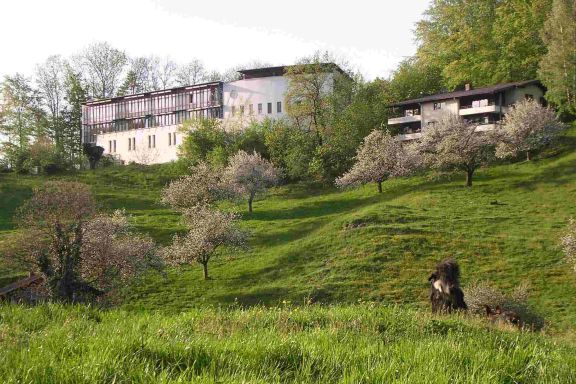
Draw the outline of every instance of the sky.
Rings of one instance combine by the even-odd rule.
[[[230,67],[257,60],[275,65],[289,64],[318,50],[328,50],[345,59],[369,80],[379,77],[387,77],[402,59],[415,53],[416,48],[412,31],[428,5],[430,0],[365,0],[343,1],[307,0],[274,1],[266,0],[219,1],[175,0],[5,0],[1,7],[0,36],[4,36],[2,54],[0,58],[0,76],[19,72],[31,77],[36,66],[51,55],[58,54],[67,57],[80,51],[89,44],[98,41],[106,41],[133,56],[157,55],[163,57],[168,56],[180,64],[196,58],[203,61],[207,69],[222,71]]]

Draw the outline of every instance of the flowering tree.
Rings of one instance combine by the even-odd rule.
[[[220,175],[216,172],[205,162],[201,162],[190,168],[190,174],[171,182],[162,192],[162,202],[170,206],[175,209],[181,210],[191,208],[200,205],[211,204],[222,196],[221,181]]]
[[[83,225],[83,239],[81,248],[82,262],[79,266],[79,270],[81,277],[95,288],[103,292],[109,291],[119,283],[124,283],[147,270],[151,267],[160,268],[163,264],[157,255],[155,242],[147,235],[135,233],[124,211],[118,210],[111,215],[97,215]]]
[[[130,231],[127,220],[123,214],[117,213],[110,217],[96,214],[95,203],[87,185],[74,182],[56,182],[52,181],[34,190],[33,195],[19,210],[19,220],[24,232],[8,253],[14,258],[18,258],[20,264],[42,273],[46,276],[54,297],[68,301],[75,301],[85,297],[101,295],[112,289],[117,282],[126,280],[141,272],[154,256],[154,244],[148,237],[134,234]]]
[[[576,272],[576,220],[572,219],[569,222],[569,227],[567,232],[565,236],[561,240],[563,250],[565,254],[567,260],[573,267]]]
[[[518,103],[505,115],[503,129],[494,132],[496,144],[496,156],[502,158],[516,156],[518,153],[525,152],[527,160],[530,162],[531,152],[540,148],[550,143],[558,134],[561,130],[563,126],[552,109],[543,107],[538,102],[531,100],[523,100]]]
[[[401,141],[397,136],[393,136],[387,131],[373,130],[365,139],[358,149],[356,157],[356,161],[351,170],[336,180],[336,186],[341,187],[352,185],[364,184],[373,182],[377,183],[379,193],[382,193],[382,182],[388,178],[401,176],[409,174],[416,166],[416,156],[411,152],[409,147],[403,145]]]
[[[257,153],[249,154],[244,151],[240,150],[230,159],[229,164],[224,171],[223,180],[228,190],[239,196],[247,196],[249,212],[252,212],[252,205],[254,197],[258,194],[264,193],[269,187],[275,185],[278,181],[278,172],[272,163],[262,157]]]
[[[206,206],[201,205],[184,211],[184,220],[189,228],[188,232],[182,236],[176,235],[174,236],[172,245],[164,249],[164,257],[170,263],[175,265],[190,264],[195,262],[200,263],[203,267],[204,279],[208,279],[208,263],[220,247],[242,248],[246,245],[247,237],[247,233],[237,227],[238,218],[237,214],[224,212],[213,209]]]
[[[472,186],[472,178],[476,169],[489,161],[492,156],[493,148],[489,136],[482,132],[476,132],[477,125],[465,121],[458,115],[447,113],[436,123],[427,127],[418,145],[418,150],[425,165],[438,170],[460,170],[466,172],[466,186]]]

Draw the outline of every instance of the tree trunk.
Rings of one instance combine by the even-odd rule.
[[[253,210],[252,206],[253,200],[253,196],[250,196],[248,202],[248,207],[250,214]]]
[[[526,151],[526,159],[527,161],[531,161],[531,155],[530,151]]]
[[[467,170],[466,185],[467,187],[471,187],[472,185],[472,179],[474,172],[474,170]]]
[[[207,280],[209,279],[208,270],[208,263],[206,262],[207,263],[202,263],[203,269],[204,279]]]
[[[378,187],[378,192],[381,193],[383,192],[382,186],[382,182],[380,180],[378,183],[377,181]]]

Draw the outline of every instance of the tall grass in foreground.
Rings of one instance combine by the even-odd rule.
[[[44,305],[30,308],[13,305],[0,307],[0,383],[133,383],[173,383],[177,382],[216,383],[242,382],[263,383],[321,382],[326,383],[386,383],[395,382],[426,383],[468,382],[477,383],[570,383],[576,381],[576,347],[556,342],[542,335],[492,329],[482,322],[458,317],[433,317],[428,314],[403,310],[397,307],[377,307],[367,304],[347,306],[321,306],[236,309],[207,308],[192,310],[172,317],[158,313],[138,313],[115,310],[105,311],[79,306]]]

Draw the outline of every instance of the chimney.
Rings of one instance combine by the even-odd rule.
[[[470,91],[472,88],[470,83],[466,83],[465,86],[465,91]]]

